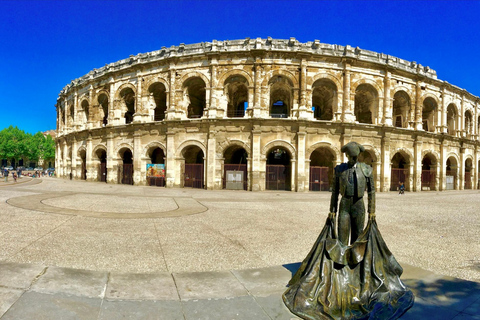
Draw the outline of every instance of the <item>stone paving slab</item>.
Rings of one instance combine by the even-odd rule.
[[[149,320],[185,320],[183,313],[181,301],[110,301],[106,300],[102,304],[98,320],[127,319],[138,320],[136,319]]]
[[[167,272],[161,272],[163,273],[147,274],[125,274],[111,273],[109,277],[106,293],[106,299],[125,300],[179,300],[176,286],[171,274]]]

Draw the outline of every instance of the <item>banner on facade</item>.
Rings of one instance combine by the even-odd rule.
[[[153,177],[157,177],[164,178],[165,176],[165,165],[163,164],[147,164],[147,178]]]

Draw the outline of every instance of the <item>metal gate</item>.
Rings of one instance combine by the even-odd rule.
[[[86,180],[86,175],[87,171],[86,169],[86,165],[85,161],[82,161],[81,170],[81,178],[82,180]]]
[[[290,191],[290,181],[289,176],[290,170],[290,166],[284,165],[266,165],[266,190],[285,190]]]
[[[393,191],[397,191],[401,181],[402,182],[403,182],[405,186],[406,190],[407,190],[409,183],[408,184],[409,176],[409,169],[407,168],[392,168],[391,171],[391,186],[390,190]]]
[[[133,185],[133,164],[122,164],[124,165],[119,165],[118,175],[119,179],[119,182],[122,184],[126,184]]]
[[[165,187],[165,178],[163,177],[147,177],[147,183],[150,187],[151,186]]]
[[[435,190],[435,184],[436,180],[435,178],[436,176],[436,172],[434,171],[426,170],[422,170],[421,179],[421,190]]]
[[[464,185],[464,189],[472,189],[472,179],[471,179],[472,177],[471,172],[465,172],[465,178]]]
[[[240,189],[247,190],[248,185],[247,174],[247,165],[245,164],[224,164],[223,189]],[[239,171],[243,172],[243,177],[242,181],[239,181],[235,180],[234,183],[229,182],[227,171]],[[241,184],[241,188],[235,187],[233,187],[233,184]],[[232,187],[230,188],[229,186],[231,183]]]
[[[309,186],[309,190],[312,191],[330,191],[329,170],[331,168],[327,167],[311,166],[310,169]]]
[[[447,170],[446,173],[446,190],[454,190],[455,188],[456,181],[457,175],[456,171]]]
[[[203,188],[204,186],[204,165],[202,164],[185,164],[184,183],[184,187],[199,188]]]
[[[100,182],[106,182],[107,180],[107,169],[106,162],[102,162],[101,164],[100,162]]]

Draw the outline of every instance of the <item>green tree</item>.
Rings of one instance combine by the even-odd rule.
[[[27,139],[27,135],[24,131],[19,129],[16,127],[11,126],[8,128],[6,128],[0,131],[0,158],[7,159],[13,159],[17,160],[21,159],[25,157],[27,152],[26,143]]]

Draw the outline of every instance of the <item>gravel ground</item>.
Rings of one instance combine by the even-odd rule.
[[[0,190],[0,240],[4,249],[0,252],[0,260],[84,269],[145,273],[163,271],[180,272],[226,270],[264,267],[294,263],[302,260],[310,249],[323,226],[328,213],[330,193],[216,191],[128,186],[44,178],[42,183],[34,185],[3,186]],[[377,193],[377,224],[388,246],[399,262],[413,265],[441,274],[480,282],[480,192],[476,190],[460,191],[407,193],[403,196],[393,193]],[[174,198],[190,197],[209,209],[205,212],[173,218],[139,219],[104,219],[81,216],[81,210],[131,212],[167,212],[175,209]],[[53,191],[70,193],[62,197],[43,200],[44,205],[79,209],[79,215],[64,215],[24,209],[10,205],[6,201],[11,198]]]

